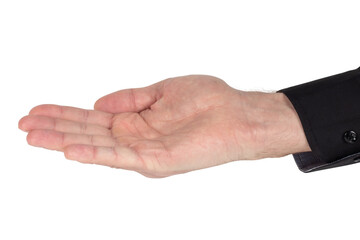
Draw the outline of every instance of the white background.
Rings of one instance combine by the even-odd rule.
[[[108,93],[124,88],[144,86],[169,77],[190,74],[208,74],[222,78],[233,87],[244,90],[276,90],[360,67],[360,15],[358,1],[259,1],[199,1],[193,0],[169,1],[77,1],[34,1],[0,0],[0,42],[1,120],[0,201],[0,239],[269,239],[359,239],[360,197],[359,190],[360,164],[307,174],[298,171],[292,156],[276,159],[237,162],[163,179],[148,179],[137,173],[65,160],[61,153],[27,146],[26,134],[17,129],[17,121],[35,105],[49,103],[91,108],[96,99]]]

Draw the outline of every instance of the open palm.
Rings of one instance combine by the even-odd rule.
[[[89,110],[53,105],[41,105],[32,109],[28,115],[20,120],[19,128],[28,132],[27,141],[31,145],[65,152],[66,158],[85,163],[92,163],[136,171],[148,177],[162,177],[217,165],[239,159],[255,159],[260,157],[256,150],[261,143],[259,136],[262,123],[255,120],[257,116],[249,115],[241,101],[246,102],[246,92],[241,92],[230,87],[223,81],[214,77],[203,75],[191,75],[167,79],[150,86],[143,88],[122,90],[103,97],[95,103],[95,110]]]

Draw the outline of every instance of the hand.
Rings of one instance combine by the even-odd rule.
[[[100,98],[95,104],[95,111],[54,105],[41,105],[32,109],[29,114],[20,120],[19,128],[28,132],[27,140],[30,145],[64,152],[66,158],[84,163],[98,164],[136,171],[148,177],[163,177],[243,159],[257,159],[269,157],[280,157],[291,153],[310,150],[299,120],[289,100],[281,93],[244,92],[231,88],[223,81],[214,77],[203,75],[191,75],[167,79],[150,86],[143,88],[122,90]]]

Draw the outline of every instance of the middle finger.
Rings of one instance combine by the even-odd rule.
[[[72,121],[55,118],[44,116],[33,115],[29,115],[22,118],[19,123],[19,128],[26,132],[37,129],[50,130],[67,133],[71,133],[91,135],[98,135],[111,136],[111,131],[104,127],[97,125],[93,124],[76,122]]]

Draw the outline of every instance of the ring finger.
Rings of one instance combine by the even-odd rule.
[[[116,140],[109,136],[90,135],[80,134],[67,133],[59,132],[51,130],[41,130],[37,129],[29,132],[27,138],[28,143],[33,146],[46,148],[51,150],[55,150],[62,151],[66,146],[76,144],[83,144],[95,146],[108,147],[114,147],[116,144]]]

